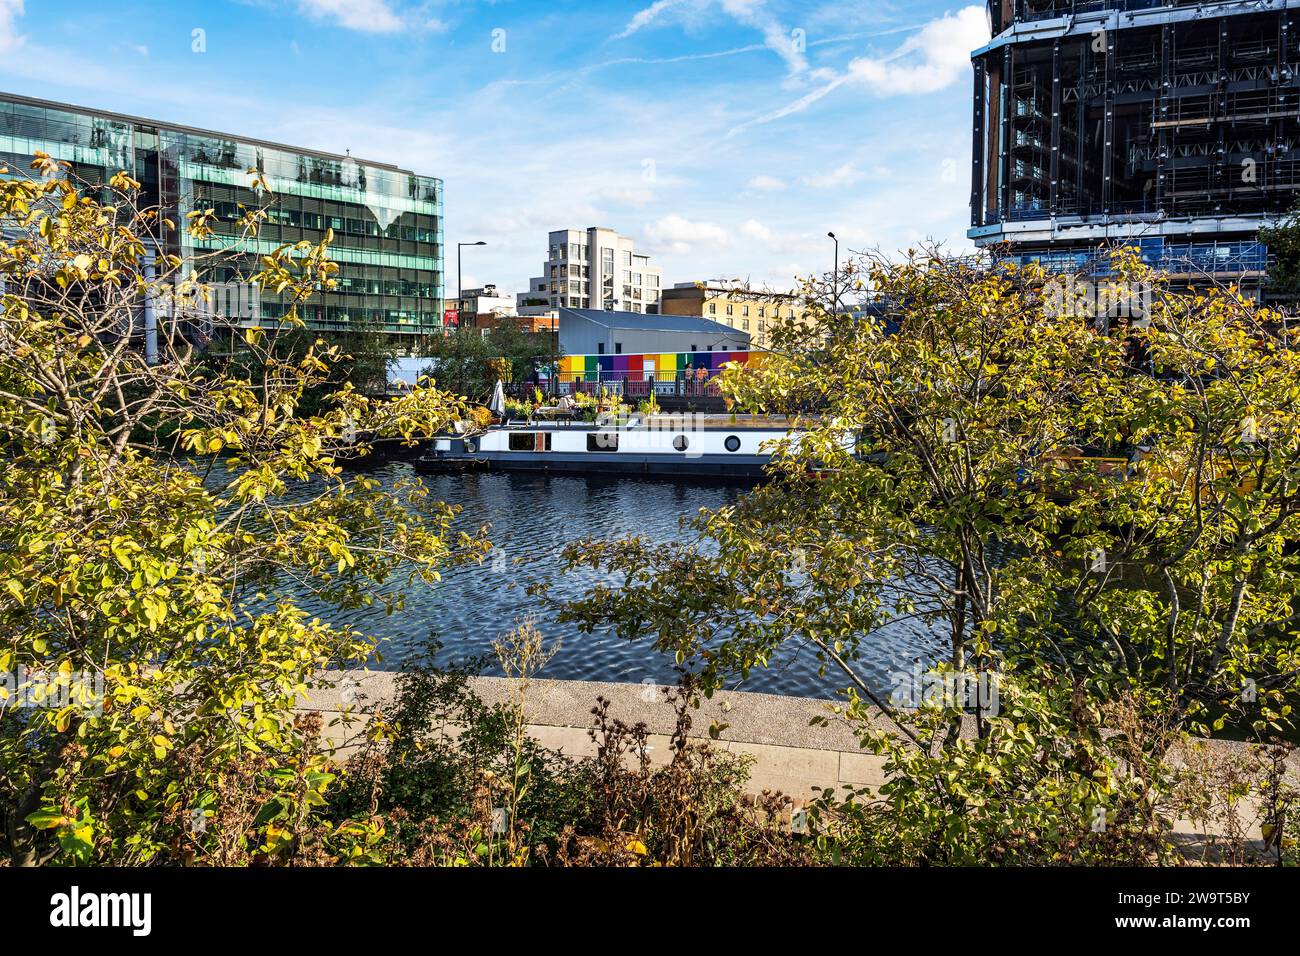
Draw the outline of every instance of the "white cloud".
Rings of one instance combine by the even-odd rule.
[[[968,75],[970,68],[970,53],[989,40],[989,31],[985,11],[980,6],[968,6],[956,12],[930,22],[889,56],[882,58],[859,58],[850,63],[849,72],[855,79],[865,82],[878,92],[896,94],[932,93],[946,88]]]
[[[589,196],[593,201],[615,203],[640,208],[648,205],[654,201],[656,197],[655,192],[648,188],[644,188],[621,186],[611,184],[594,189]]]
[[[689,253],[696,245],[725,245],[728,240],[726,232],[721,226],[707,222],[692,222],[677,214],[670,214],[645,226],[643,232],[650,245],[660,252],[680,255]]]
[[[347,29],[363,32],[384,33],[398,32],[407,26],[402,19],[392,8],[386,0],[298,0],[299,9],[316,20],[330,20]]]
[[[774,235],[770,229],[762,223],[752,218],[743,222],[740,228],[741,233],[745,238],[764,243],[772,241]]]
[[[865,176],[862,172],[850,164],[844,164],[830,172],[819,176],[808,176],[800,178],[802,183],[813,188],[831,188],[850,185],[859,181]]]
[[[146,58],[150,55],[149,47],[146,45],[134,45],[130,48],[140,56]]]
[[[24,0],[0,0],[0,52],[8,52],[18,47],[23,41],[23,37],[17,33],[16,20],[24,13]]]
[[[776,191],[785,189],[786,185],[784,181],[778,178],[768,175],[757,175],[750,179],[748,183],[749,188],[762,191]]]

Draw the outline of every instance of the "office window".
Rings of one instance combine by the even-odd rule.
[[[618,342],[614,342],[614,350],[615,354],[622,354],[622,343]]]
[[[632,253],[629,251],[624,251],[623,256],[623,265],[628,266],[632,265]]]

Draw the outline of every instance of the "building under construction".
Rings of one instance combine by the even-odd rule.
[[[1074,0],[988,0],[993,40],[973,55],[975,83],[971,238],[981,247],[1007,242],[1012,259],[1040,261],[1054,270],[1105,271],[1101,247],[1121,242],[1140,246],[1147,261],[1174,274],[1212,275],[1258,289],[1269,261],[1266,247],[1258,241],[1258,229],[1293,207],[1300,180],[1300,0]]]

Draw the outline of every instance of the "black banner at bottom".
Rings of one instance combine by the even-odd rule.
[[[1244,932],[1291,930],[1300,870],[1188,868],[1153,870],[981,869],[919,870],[695,870],[149,869],[0,869],[0,891],[7,929],[16,938],[94,938],[143,949],[159,945],[262,938],[363,945],[391,941],[404,931],[423,934],[451,932],[564,934],[566,942],[627,940],[628,931],[672,932],[675,926],[707,925],[713,942],[721,931],[731,944],[751,935],[769,942],[774,920],[784,927],[825,925],[826,941],[847,929],[894,934],[992,931],[996,940],[1046,941],[1193,934],[1225,942]]]

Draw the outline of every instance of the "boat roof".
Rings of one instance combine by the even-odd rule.
[[[607,430],[613,428],[628,430],[694,431],[705,430],[728,431],[771,431],[786,433],[799,427],[799,422],[810,420],[806,416],[801,419],[783,416],[728,415],[684,414],[658,414],[650,416],[634,413],[623,421],[531,421],[513,420],[497,427],[512,430],[544,431],[549,430]]]

